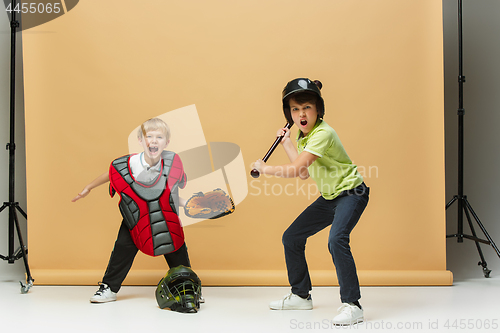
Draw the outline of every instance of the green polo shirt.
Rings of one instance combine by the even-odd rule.
[[[297,146],[299,155],[302,151],[306,151],[319,157],[308,167],[309,174],[317,184],[319,190],[324,198],[330,200],[338,196],[342,191],[352,189],[358,186],[363,182],[363,178],[357,170],[357,166],[351,161],[334,129],[321,119],[318,119],[316,125],[306,137],[302,137],[302,133],[300,130],[297,136]]]

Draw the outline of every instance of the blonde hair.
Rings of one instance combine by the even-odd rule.
[[[137,136],[139,140],[143,138],[143,133],[146,133],[150,131],[156,131],[154,130],[162,131],[165,135],[166,140],[169,141],[171,135],[170,130],[168,126],[164,121],[159,118],[151,118],[143,123],[139,128],[137,132]]]

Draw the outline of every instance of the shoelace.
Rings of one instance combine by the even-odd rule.
[[[293,294],[294,293],[290,293],[286,295],[285,295],[282,300],[282,308],[284,305],[285,301],[291,298]]]
[[[103,284],[101,284],[99,289],[100,290],[96,291],[95,295],[101,296],[105,290],[105,289],[109,288]]]
[[[352,313],[352,306],[348,304],[343,304],[343,305],[339,307],[337,311],[340,313],[344,312],[344,311],[349,313],[350,316]]]

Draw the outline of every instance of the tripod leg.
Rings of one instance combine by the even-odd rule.
[[[467,207],[471,212],[471,213],[479,226],[486,237],[496,252],[500,259],[500,251],[496,245],[493,240],[488,233],[476,214],[469,203],[465,197],[464,201]]]
[[[487,264],[486,262],[478,241],[474,241],[479,254],[481,262],[478,262],[478,265],[482,266],[484,277],[489,279],[491,271],[487,268]],[[469,213],[468,209],[468,205],[467,204],[464,208],[464,212],[467,218],[469,226],[474,237],[475,238],[477,238]]]
[[[4,203],[0,209],[0,213],[7,207],[8,207],[7,203],[5,201]],[[0,259],[5,260],[10,260],[10,256],[6,256],[0,255]]]
[[[33,281],[34,281],[31,275],[29,267],[26,253],[26,249],[24,244],[20,228],[19,223],[15,209],[11,209],[10,215],[12,213],[12,217],[15,222],[15,224],[18,235],[19,242],[26,271],[27,278],[26,279],[26,285],[22,282],[20,282],[21,286],[21,292],[22,294],[26,294],[33,285]]]
[[[22,214],[25,219],[27,219],[27,215],[19,205],[16,201],[15,205],[16,209]]]
[[[448,209],[458,198],[458,196],[456,195],[446,204],[445,209]]]

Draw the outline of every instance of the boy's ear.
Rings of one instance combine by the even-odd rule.
[[[147,139],[146,139],[143,137],[138,137],[138,142],[141,147],[142,147],[143,139],[147,141],[144,142],[146,142],[146,146],[149,146]]]
[[[139,142],[141,146],[142,144],[142,139],[146,140],[146,146],[150,147],[149,146],[149,141],[148,143],[146,136],[147,138],[146,131],[144,125],[145,124],[141,124],[142,137],[139,138]]]

